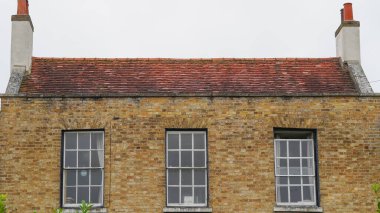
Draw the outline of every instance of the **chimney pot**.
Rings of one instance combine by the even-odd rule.
[[[18,0],[18,4],[17,15],[29,15],[29,5],[28,0]]]
[[[353,12],[352,3],[345,3],[344,6],[344,21],[353,21]]]

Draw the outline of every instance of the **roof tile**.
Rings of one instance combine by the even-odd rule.
[[[216,94],[221,93],[238,94],[243,93],[254,94],[269,93],[278,94],[339,93],[353,93],[357,92],[348,71],[341,66],[338,58],[318,58],[251,59],[154,59],[150,58],[144,59],[118,59],[78,58],[40,58],[34,57],[32,63],[32,71],[23,81],[20,91],[23,94],[55,94],[59,95],[72,94],[122,94],[137,93],[142,94],[146,93],[175,94],[189,93],[193,94],[202,93],[209,93]]]

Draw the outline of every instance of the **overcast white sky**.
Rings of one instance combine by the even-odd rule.
[[[284,1],[272,0],[127,0],[30,0],[30,13],[35,27],[34,40],[34,56],[47,57],[169,57],[180,58],[245,57],[267,58],[280,57],[335,57],[335,42],[334,33],[340,22],[340,10],[345,0],[320,0],[316,1],[294,0]],[[380,0],[353,0],[354,18],[361,22],[362,65],[368,78],[376,92],[380,92],[380,81],[372,82],[380,79]],[[5,91],[10,72],[10,65],[11,15],[16,13],[17,0],[0,0],[0,93]]]

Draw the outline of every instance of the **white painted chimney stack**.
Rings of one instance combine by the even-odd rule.
[[[34,29],[33,26],[32,21],[29,15],[29,7],[28,0],[18,0],[18,4],[17,15],[13,15],[11,19],[12,21],[11,51],[11,68],[10,66],[11,73],[10,77],[6,91],[7,94],[18,94],[23,77],[31,72],[32,57],[33,45],[33,33]]]
[[[345,62],[349,62],[360,63],[361,59],[360,52],[360,22],[353,19],[353,11],[351,3],[344,3],[344,7],[341,11],[341,24],[337,30],[335,34],[336,40],[336,45],[337,57],[339,57]]]
[[[336,45],[337,57],[340,57],[343,63],[343,66],[346,67],[354,81],[360,94],[369,94],[373,93],[371,86],[368,81],[361,65],[360,42],[360,22],[354,20],[353,15],[352,3],[345,3],[344,7],[341,11],[341,23],[335,34],[336,40]]]
[[[12,15],[12,26],[11,49],[11,73],[15,68],[18,69],[24,67],[26,72],[30,73],[31,64],[32,60],[33,42],[33,33],[34,29],[33,26],[32,21],[29,15],[29,7],[28,0],[18,0],[18,4],[17,15]]]

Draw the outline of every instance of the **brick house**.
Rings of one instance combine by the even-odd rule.
[[[0,193],[8,194],[10,212],[47,212],[56,207],[63,207],[68,213],[84,199],[94,205],[94,212],[335,212],[374,212],[374,205],[370,185],[379,180],[380,158],[380,95],[373,93],[360,64],[359,22],[353,20],[352,5],[347,3],[342,11],[342,22],[336,33],[337,57],[327,58],[264,59],[121,59],[59,58],[32,57],[34,27],[28,12],[28,0],[18,0],[18,13],[12,17],[12,36],[11,75],[6,94],[1,94],[0,129]]]

